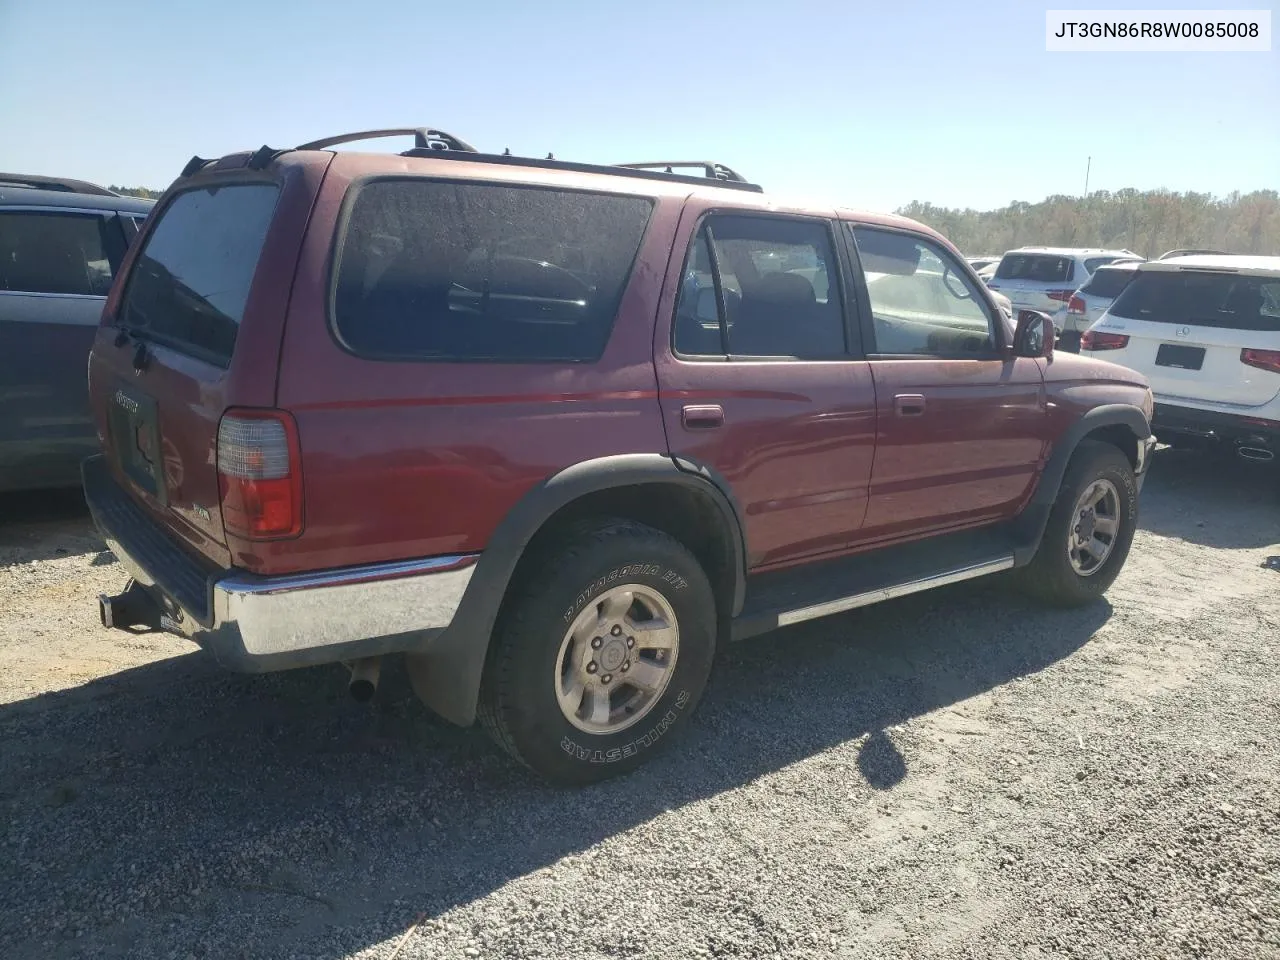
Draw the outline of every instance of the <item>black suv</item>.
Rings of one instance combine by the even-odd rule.
[[[89,411],[86,378],[88,357],[107,293],[124,252],[154,202],[124,196],[84,181],[0,173],[0,491],[78,485],[80,460],[96,450],[96,435]]]

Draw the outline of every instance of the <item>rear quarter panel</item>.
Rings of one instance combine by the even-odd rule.
[[[284,335],[278,404],[296,417],[303,457],[305,530],[299,539],[267,544],[237,543],[235,561],[249,569],[274,573],[482,550],[499,522],[528,490],[570,464],[615,454],[666,451],[651,350],[654,318],[682,200],[658,197],[605,351],[595,363],[390,362],[361,359],[343,350],[331,334],[327,312],[331,250],[343,197],[359,168],[338,158],[328,173],[306,237]],[[377,173],[402,173],[384,160]]]

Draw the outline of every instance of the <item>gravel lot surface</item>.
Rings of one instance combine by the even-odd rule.
[[[1007,594],[998,583],[969,584],[789,629],[726,649],[689,735],[634,777],[583,791],[552,790],[529,780],[482,737],[435,720],[413,700],[401,671],[391,670],[373,706],[350,703],[340,667],[253,678],[226,674],[178,638],[126,635],[99,628],[94,596],[121,587],[124,575],[93,536],[75,498],[3,498],[0,512],[0,957],[310,958],[811,956],[816,957],[1280,957],[1280,574],[1265,563],[1280,552],[1280,472],[1162,449],[1142,498],[1143,528],[1109,601],[1081,611],[1045,611]]]

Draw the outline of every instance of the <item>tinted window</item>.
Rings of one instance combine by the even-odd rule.
[[[714,216],[707,220],[690,254],[677,307],[676,350],[685,355],[723,355],[725,343],[731,355],[815,359],[845,356],[846,349],[844,322],[838,284],[831,282],[831,274],[838,270],[827,227],[821,223],[768,217]],[[721,317],[711,270],[712,248],[725,315]]]
[[[1092,277],[1084,286],[1080,288],[1080,292],[1094,296],[1108,298],[1114,298],[1130,283],[1136,274],[1136,270],[1103,268],[1095,272]]]
[[[651,210],[648,199],[524,187],[408,179],[375,181],[358,189],[341,244],[334,299],[334,318],[340,338],[355,352],[379,357],[511,361],[595,360],[603,352]]]
[[[119,321],[146,336],[224,366],[229,361],[278,193],[276,185],[244,184],[192,190],[178,195],[161,214],[131,271]]]
[[[1261,331],[1280,331],[1280,279],[1254,277],[1195,271],[1142,271],[1109,308],[1111,316],[1166,323]]]
[[[1085,269],[1090,273],[1092,273],[1102,266],[1126,258],[1122,256],[1102,256],[1098,257],[1088,258],[1084,260]]]
[[[990,320],[983,295],[949,254],[930,243],[900,234],[859,227],[852,230],[866,282],[873,318],[875,350],[879,354],[949,356],[983,353],[993,347]]]
[[[1019,280],[1048,283],[1065,282],[1071,280],[1074,274],[1074,261],[1069,257],[1050,255],[1012,253],[1004,255],[995,273],[996,279]]]
[[[105,218],[93,215],[34,212],[0,212],[0,289],[12,291],[105,296],[111,284],[113,270],[108,255],[104,232],[106,227]]]

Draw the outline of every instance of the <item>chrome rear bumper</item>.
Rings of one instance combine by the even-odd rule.
[[[241,571],[207,571],[166,537],[157,537],[156,525],[112,478],[100,458],[92,458],[83,469],[86,499],[101,535],[127,572],[157,602],[163,627],[208,647],[231,668],[252,671],[271,670],[423,648],[431,638],[449,626],[471,580],[478,554],[456,555],[348,567],[308,573],[264,577]],[[207,603],[195,602],[200,578],[204,580]]]

